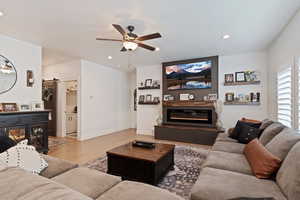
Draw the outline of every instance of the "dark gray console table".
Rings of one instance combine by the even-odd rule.
[[[17,112],[0,112],[0,135],[4,135],[9,137],[15,141],[18,142],[24,139],[28,139],[29,144],[35,146],[37,150],[41,153],[48,154],[48,128],[49,114],[50,110],[45,110],[43,111],[39,111]]]

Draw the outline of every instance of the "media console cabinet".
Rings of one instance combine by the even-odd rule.
[[[43,111],[10,112],[0,112],[0,136],[7,136],[17,142],[22,141],[20,140],[28,139],[28,143],[36,147],[38,152],[48,154],[48,126],[49,116],[50,110],[45,110]]]

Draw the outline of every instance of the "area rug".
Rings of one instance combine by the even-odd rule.
[[[161,181],[157,186],[163,189],[169,190],[170,192],[175,193],[185,199],[189,199],[190,197],[191,190],[197,179],[200,173],[201,166],[206,158],[209,151],[204,149],[196,148],[181,146],[176,146],[175,151],[174,157],[175,159],[175,163],[174,170],[170,171]],[[98,170],[106,173],[107,169],[107,157],[103,157],[98,159],[91,161],[83,165],[83,166]]]

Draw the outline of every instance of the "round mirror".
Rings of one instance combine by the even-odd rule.
[[[16,83],[17,79],[17,72],[12,62],[10,61],[5,57],[1,55],[0,56],[0,94],[7,92],[13,88]]]

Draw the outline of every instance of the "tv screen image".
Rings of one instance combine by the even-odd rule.
[[[189,89],[208,89],[212,87],[211,72],[212,65],[212,61],[201,61],[203,62],[199,62],[184,64],[179,64],[165,67],[165,73],[167,82],[167,86],[168,90]]]

